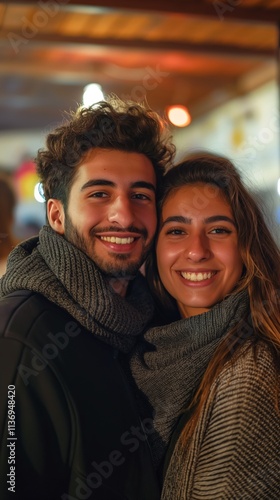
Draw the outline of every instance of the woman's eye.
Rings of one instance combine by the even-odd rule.
[[[232,231],[230,229],[226,228],[215,228],[210,231],[211,234],[230,234]]]
[[[166,234],[169,235],[180,235],[184,234],[184,231],[181,229],[171,229],[167,231]]]

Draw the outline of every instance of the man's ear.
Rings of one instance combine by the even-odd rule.
[[[47,214],[49,223],[53,230],[60,234],[64,234],[65,224],[65,216],[64,209],[63,205],[61,201],[56,199],[49,199],[47,203]]]

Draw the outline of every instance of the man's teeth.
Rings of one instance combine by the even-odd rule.
[[[131,237],[123,238],[117,237],[111,236],[113,237],[105,236],[101,236],[101,240],[103,240],[107,242],[119,244],[129,244],[133,242],[134,240],[135,239]]]
[[[215,272],[201,273],[202,272],[197,273],[191,272],[181,272],[181,275],[184,279],[195,282],[204,280],[209,279],[215,274]]]

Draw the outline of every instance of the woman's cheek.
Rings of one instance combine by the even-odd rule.
[[[176,262],[181,252],[177,246],[173,244],[173,245],[167,242],[159,240],[157,247],[157,257],[158,269],[160,274],[164,275],[169,273],[172,267]]]

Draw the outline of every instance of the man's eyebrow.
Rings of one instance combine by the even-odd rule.
[[[99,186],[108,186],[113,187],[117,185],[113,182],[105,179],[92,179],[88,181],[79,189],[82,191],[90,187]]]
[[[166,218],[163,222],[161,226],[163,228],[166,224],[174,222],[178,223],[187,224],[191,224],[192,222],[192,218],[185,217],[181,216],[177,215],[179,216],[171,216]],[[204,223],[210,223],[214,222],[225,221],[230,223],[235,226],[236,226],[236,224],[234,220],[227,216],[223,215],[215,215],[204,219]]]
[[[99,186],[103,186],[116,187],[116,183],[113,182],[109,180],[100,178],[102,179],[92,179],[88,181],[82,186],[80,190],[82,191],[90,187]],[[130,187],[133,188],[143,188],[151,190],[155,193],[156,189],[155,186],[151,183],[144,181],[137,181],[133,183],[132,183]]]
[[[144,181],[137,181],[133,183],[132,182],[131,188],[143,188],[151,190],[154,192],[156,192],[156,188],[155,187],[152,183]]]

